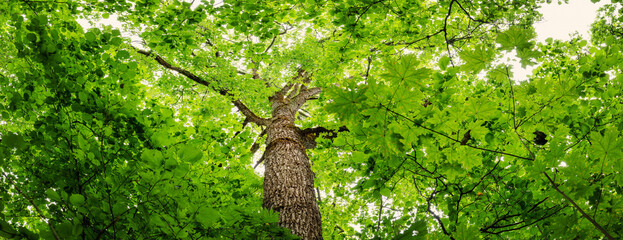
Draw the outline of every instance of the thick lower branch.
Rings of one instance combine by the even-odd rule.
[[[141,50],[137,50],[137,52],[148,57],[152,57],[162,66],[166,68],[177,72],[202,85],[209,87],[211,87],[209,82],[206,81],[194,74],[189,71],[179,67],[171,65],[171,64],[158,55],[154,54],[150,51]],[[223,95],[227,96],[229,94],[227,89],[214,89],[216,90]]]
[[[292,108],[296,110],[301,106],[308,100],[315,95],[319,94],[322,90],[320,88],[316,88],[306,89],[301,88],[301,90],[298,95],[297,95],[293,98],[292,99]]]
[[[141,54],[149,57],[153,57],[161,66],[179,73],[196,82],[207,87],[212,87],[222,95],[227,97],[231,97],[233,96],[228,89],[222,88],[215,88],[211,86],[210,82],[204,80],[198,76],[185,69],[175,66],[171,64],[158,55],[155,54],[150,51],[140,50],[136,51]],[[254,113],[244,104],[239,100],[232,100],[232,102],[241,112],[245,116],[247,121],[255,123],[263,126],[268,125],[269,119],[259,117]]]
[[[262,118],[258,116],[245,105],[239,100],[232,101],[232,103],[244,114],[247,120],[247,121],[255,123],[258,125],[265,126],[270,122],[270,120],[266,118]]]

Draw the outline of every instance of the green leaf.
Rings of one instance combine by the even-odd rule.
[[[464,222],[457,226],[457,230],[455,236],[457,240],[466,240],[481,239],[480,234],[479,230],[478,232],[478,227],[474,225],[470,225],[469,223],[465,222]]]
[[[32,42],[36,42],[37,40],[37,35],[34,33],[28,33],[26,36],[27,39]]]
[[[0,237],[6,238],[7,239],[11,239],[16,237],[18,233],[13,227],[12,225],[2,219],[0,219]]]
[[[425,221],[421,220],[416,220],[416,221],[412,223],[410,227],[401,234],[395,235],[397,236],[393,239],[402,240],[412,240],[427,239],[426,236],[428,234],[427,225]]]
[[[73,224],[72,224],[69,222],[65,221],[59,224],[55,227],[58,234],[60,236],[64,239],[67,238],[72,237],[73,228]]]
[[[175,168],[178,164],[177,160],[174,158],[170,157],[166,159],[164,165],[165,169],[171,169]]]
[[[111,43],[112,45],[119,46],[123,43],[122,39],[119,37],[114,37],[113,39],[112,37]]]
[[[128,208],[125,204],[121,203],[117,203],[113,205],[113,214],[115,215],[119,215],[123,213],[128,210]]]
[[[465,63],[461,66],[461,70],[466,71],[477,74],[487,66],[493,59],[495,53],[492,49],[488,48],[483,45],[477,45],[474,50],[466,50],[459,53],[459,55]]]
[[[535,44],[530,42],[536,35],[533,29],[531,28],[528,29],[517,26],[512,26],[507,30],[503,32],[498,34],[496,42],[502,45],[501,48],[503,50],[512,50],[516,48],[519,52],[530,48]]]
[[[1,143],[10,148],[15,148],[20,149],[26,147],[25,142],[22,136],[17,134],[18,133],[9,133],[3,136],[2,137],[2,141]]]
[[[96,40],[96,35],[92,32],[90,31],[85,33],[85,38],[88,40],[86,41],[92,42]]]
[[[591,142],[593,142],[593,153],[602,158],[604,161],[610,159],[618,159],[623,157],[623,151],[622,153],[623,144],[618,138],[619,132],[611,128],[607,129],[603,135],[593,131],[590,135]]]
[[[53,200],[58,201],[62,200],[61,199],[60,195],[54,190],[52,189],[47,189],[45,192],[47,197],[48,197]]]
[[[69,199],[72,204],[75,205],[82,205],[85,201],[85,197],[79,194],[72,194]]]
[[[204,206],[199,209],[196,216],[196,220],[200,223],[205,227],[208,228],[212,227],[215,223],[219,221],[220,217],[219,216],[219,212],[214,209],[213,208]]]
[[[347,90],[343,90],[337,89],[328,93],[334,96],[334,101],[327,106],[327,110],[331,112],[337,113],[341,117],[346,119],[356,114],[363,108],[362,103],[368,98],[365,94],[367,89],[365,86],[357,87]]]
[[[383,187],[380,191],[381,195],[386,196],[384,197],[389,197],[391,194],[391,190],[387,188]]]
[[[166,224],[161,217],[157,214],[152,214],[149,219],[149,223],[155,226],[162,226],[162,227],[166,226]]]
[[[447,69],[448,64],[449,64],[451,59],[450,58],[450,57],[444,55],[444,56],[441,57],[439,61],[439,65],[440,69],[445,70]]]
[[[203,152],[196,148],[190,145],[185,145],[179,150],[178,151],[178,156],[182,162],[187,162],[194,163],[198,161],[202,158],[203,154]]]
[[[156,166],[160,166],[164,158],[161,152],[157,150],[150,149],[146,149],[141,155],[141,159],[146,162],[147,162]]]
[[[490,101],[485,98],[480,98],[475,100],[469,99],[465,105],[465,110],[467,110],[471,115],[475,116],[480,119],[485,119],[489,118],[494,115],[497,114],[497,107],[498,107],[495,102]]]
[[[128,51],[124,50],[119,50],[117,53],[117,58],[122,60],[126,59],[130,57],[130,53]]]
[[[420,64],[415,55],[403,55],[398,61],[394,60],[387,61],[385,64],[386,71],[381,76],[390,81],[395,85],[398,85],[403,82],[407,83],[410,87],[417,86],[422,86],[422,80],[429,78],[431,74],[431,70],[426,68],[415,68]]]

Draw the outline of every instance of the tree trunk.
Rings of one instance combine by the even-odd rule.
[[[287,84],[270,98],[272,106],[272,119],[260,118],[239,100],[232,100],[233,104],[238,108],[245,117],[245,122],[251,122],[261,126],[266,126],[267,146],[263,156],[265,167],[263,208],[271,209],[280,213],[280,225],[290,229],[295,234],[306,240],[322,239],[321,215],[316,200],[314,190],[314,176],[306,150],[315,147],[315,137],[319,132],[330,132],[326,128],[308,129],[304,132],[294,125],[295,114],[304,103],[321,92],[320,88],[307,88],[304,84],[311,82],[311,74],[299,69],[297,76],[293,78],[294,81]],[[172,65],[161,57],[149,51],[137,50],[138,53],[154,58],[159,64],[168,69],[175,71],[204,86],[212,87],[209,82],[182,68]],[[234,96],[225,88],[215,88],[219,94],[228,97]],[[254,78],[259,77],[254,69]]]
[[[280,213],[280,225],[290,229],[295,234],[306,240],[322,239],[321,217],[314,190],[314,174],[311,169],[310,162],[306,152],[306,148],[313,148],[313,139],[308,139],[299,128],[294,125],[295,114],[302,103],[296,104],[296,100],[305,102],[305,98],[300,99],[285,97],[281,93],[277,93],[271,98],[272,106],[272,118],[266,128],[267,138],[266,142],[267,146],[263,156],[265,167],[264,188],[263,207]]]

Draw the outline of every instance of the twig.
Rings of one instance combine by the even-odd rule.
[[[449,56],[451,56],[451,53],[449,47],[450,44],[448,40],[447,27],[448,18],[451,16],[452,10],[452,6],[455,1],[456,0],[452,0],[450,3],[447,15],[446,16],[444,19],[444,28],[443,26],[444,37],[446,44],[446,48]],[[454,67],[454,64],[451,59],[451,62]]]
[[[516,101],[513,88],[513,83],[511,78],[510,77],[508,66],[506,66],[506,75],[509,82],[510,91],[512,99],[513,113],[512,112],[513,120],[513,129],[515,133],[518,137],[523,146],[527,149],[530,155],[534,160],[535,156],[533,153],[527,145],[523,140],[522,136],[518,133],[517,129],[518,129],[516,118]]]

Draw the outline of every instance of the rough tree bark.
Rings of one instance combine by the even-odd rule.
[[[322,232],[321,217],[314,190],[314,176],[306,150],[316,146],[315,139],[319,133],[330,133],[334,131],[321,127],[302,130],[294,125],[295,117],[297,112],[304,103],[322,91],[318,88],[308,88],[304,85],[310,82],[312,76],[300,69],[297,76],[289,83],[271,97],[272,111],[271,118],[261,118],[254,113],[239,100],[232,100],[232,102],[246,118],[245,122],[250,122],[266,127],[267,146],[262,158],[265,166],[263,207],[280,213],[280,225],[289,229],[304,240],[313,240],[322,239]],[[161,57],[148,51],[136,50],[141,54],[152,58],[165,68],[175,71],[204,86],[212,87],[209,82],[182,68],[172,65]],[[233,97],[227,89],[220,89],[215,90],[224,96]]]
[[[311,169],[310,162],[305,149],[316,147],[314,139],[306,136],[294,123],[296,113],[302,104],[312,96],[320,92],[318,88],[307,89],[300,85],[292,91],[298,95],[291,94],[285,95],[290,87],[286,86],[271,98],[272,110],[272,117],[266,129],[267,138],[266,142],[267,146],[263,156],[265,167],[263,207],[280,212],[280,224],[304,239],[322,239],[321,217],[314,190],[314,174]]]

